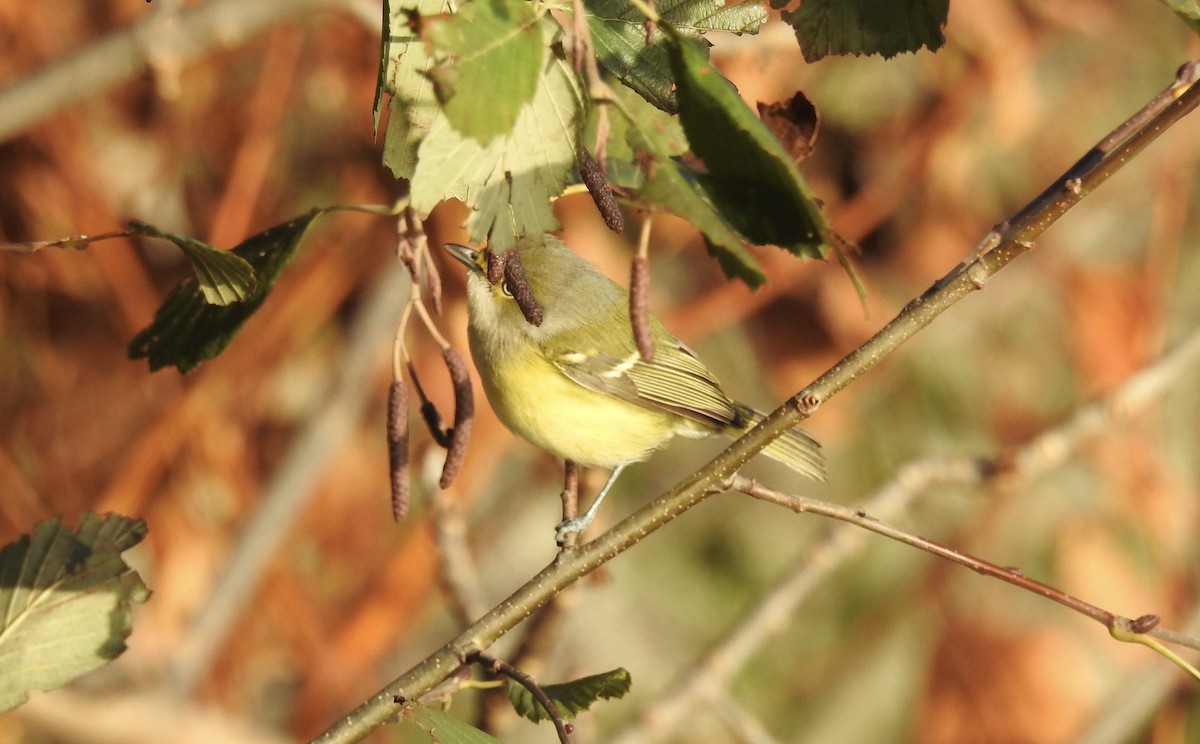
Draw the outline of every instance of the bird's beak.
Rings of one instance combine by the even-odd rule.
[[[447,250],[452,257],[467,267],[469,271],[479,272],[483,272],[484,270],[480,263],[481,253],[464,245],[452,243],[443,244],[443,248]]]

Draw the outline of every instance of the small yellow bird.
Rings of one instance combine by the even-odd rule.
[[[452,243],[444,247],[466,267],[470,350],[488,399],[500,420],[512,431],[546,451],[583,466],[611,468],[612,473],[586,514],[558,525],[558,543],[584,530],[624,466],[644,459],[675,436],[695,438],[721,434],[735,439],[759,421],[763,415],[730,399],[706,366],[654,316],[648,319],[656,351],[650,361],[642,359],[631,328],[628,292],[550,235],[516,246],[528,286],[542,310],[540,326],[527,321],[506,279],[488,275],[488,253]],[[808,477],[824,481],[825,470],[819,443],[803,430],[793,429],[766,447],[764,453]]]

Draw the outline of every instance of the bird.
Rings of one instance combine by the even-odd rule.
[[[736,439],[763,418],[759,411],[731,399],[697,356],[652,314],[647,318],[655,352],[649,360],[642,357],[631,326],[629,292],[570,249],[559,238],[548,234],[518,242],[519,272],[497,270],[492,252],[450,242],[443,247],[467,269],[468,346],[489,403],[504,426],[535,446],[580,466],[611,469],[611,474],[584,515],[562,521],[555,530],[560,546],[588,527],[602,501],[626,466],[645,459],[675,437],[697,438],[720,435]],[[808,478],[825,481],[826,471],[820,444],[804,430],[794,427],[768,445],[762,452]],[[529,318],[529,299],[522,300],[521,293],[531,293],[539,309],[538,317]]]

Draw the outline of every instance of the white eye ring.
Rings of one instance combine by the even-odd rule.
[[[506,297],[511,298],[513,297],[513,293],[511,289],[507,280],[502,281],[500,286],[502,292]]]

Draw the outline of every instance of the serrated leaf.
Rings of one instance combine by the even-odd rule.
[[[533,100],[521,109],[513,133],[496,139],[485,146],[457,131],[444,115],[437,116],[418,151],[418,160],[411,184],[412,207],[424,218],[440,201],[456,197],[475,210],[467,222],[471,241],[482,242],[486,237],[492,250],[507,250],[520,236],[555,231],[559,226],[549,203],[563,191],[568,175],[575,162],[585,103],[577,79],[567,62],[552,56],[543,70]],[[554,34],[557,24],[547,16],[540,22],[546,35]]]
[[[830,231],[818,206],[791,157],[741,98],[735,87],[710,64],[696,42],[669,32],[672,69],[676,79],[680,119],[693,152],[702,160],[707,170],[701,181],[714,204],[739,232],[753,243],[778,245],[801,257],[822,258],[822,247],[832,243]]]
[[[546,54],[537,14],[526,0],[474,0],[463,5],[457,13],[429,18],[422,24],[423,36],[445,60],[427,72],[442,103],[442,111],[455,129],[485,145],[497,137],[511,133],[520,111],[534,96]]]
[[[212,305],[224,306],[245,300],[254,290],[256,283],[255,273],[250,264],[232,252],[219,249],[209,244],[190,238],[162,231],[149,224],[135,221],[129,224],[133,231],[146,236],[168,240],[180,248],[189,260],[199,287],[206,301]]]
[[[174,289],[158,310],[152,323],[133,338],[127,350],[131,359],[147,358],[152,371],[172,364],[182,372],[190,371],[203,361],[214,357],[226,348],[243,324],[259,307],[294,254],[301,238],[311,223],[323,211],[314,210],[304,216],[269,228],[245,240],[231,251],[251,266],[258,280],[255,291],[243,301],[223,307],[207,303],[195,277],[189,277]]]
[[[74,534],[57,518],[35,525],[32,533],[0,549],[0,712],[24,703],[30,691],[55,689],[121,655],[131,628],[130,603],[144,601],[149,593],[138,575],[125,564],[119,554],[140,542],[146,534],[146,522],[113,515],[100,516],[86,513]]]
[[[673,90],[674,82],[668,58],[667,42],[662,32],[656,29],[649,48],[645,42],[645,15],[627,0],[585,0],[584,4],[593,45],[601,64],[625,84],[662,110],[673,113],[676,109]],[[736,33],[756,33],[768,16],[760,2],[745,2],[726,7],[711,0],[663,0],[654,6],[663,21],[683,35],[699,39],[704,32],[718,30]]]
[[[638,197],[686,219],[703,234],[710,253],[717,258],[727,276],[739,278],[752,288],[759,286],[767,280],[757,262],[747,249],[744,240],[715,208],[693,173],[674,157],[687,150],[687,140],[678,121],[657,109],[631,91],[618,89],[613,91],[621,105],[614,108],[610,116],[614,123],[614,131],[624,131],[628,147],[650,161],[644,166],[647,173],[645,179],[636,184]],[[615,168],[610,168],[610,174],[620,172]]]
[[[393,96],[389,104],[390,116],[385,136],[383,161],[398,179],[411,179],[416,168],[418,147],[427,134],[440,109],[432,83],[426,74],[434,62],[410,22],[410,16],[425,17],[448,12],[451,6],[448,0],[404,0],[391,3],[388,43],[389,55],[385,86]]]
[[[400,714],[403,719],[421,728],[429,737],[429,741],[439,744],[504,744],[501,741],[439,709],[410,702],[404,705]]]
[[[796,11],[783,11],[781,18],[793,27],[806,61],[814,62],[828,55],[879,55],[888,58],[904,52],[915,52],[924,46],[935,52],[945,43],[943,30],[947,20],[949,0],[908,0],[902,3],[891,0],[805,0]]]
[[[542,689],[551,700],[555,702],[564,718],[573,718],[601,699],[617,699],[626,695],[631,687],[631,677],[627,670],[619,668],[607,672],[578,679],[565,683],[543,686]],[[548,713],[526,688],[514,682],[508,682],[509,700],[520,715],[536,723],[550,718]]]

